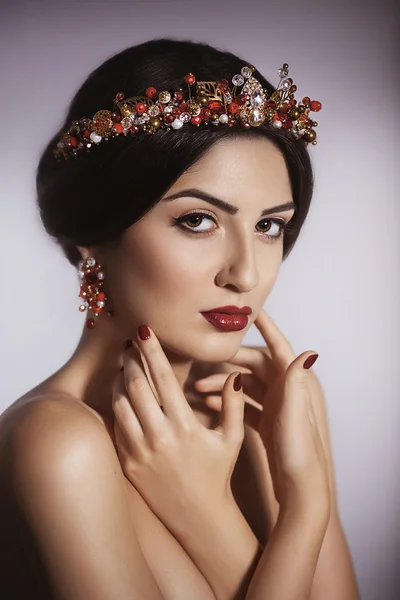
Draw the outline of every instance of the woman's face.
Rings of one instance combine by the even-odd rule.
[[[245,333],[252,324],[275,283],[282,260],[284,236],[278,237],[281,223],[289,222],[295,209],[280,210],[261,216],[265,209],[292,202],[289,178],[283,156],[269,141],[264,139],[241,138],[221,141],[178,179],[161,200],[146,216],[125,231],[119,246],[105,256],[104,264],[107,274],[108,296],[111,300],[117,324],[125,336],[136,338],[136,326],[147,323],[155,332],[164,349],[184,359],[217,362],[226,360],[236,353]],[[253,309],[246,328],[239,331],[224,332],[217,329],[202,316],[201,312],[230,304],[240,306],[248,305]],[[221,208],[193,195],[193,190],[211,195],[235,207],[235,214],[230,214]]]

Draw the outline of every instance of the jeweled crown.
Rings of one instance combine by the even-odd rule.
[[[185,124],[195,125],[240,126],[245,128],[258,127],[264,124],[277,128],[284,128],[307,144],[316,144],[316,133],[314,128],[319,124],[309,116],[311,112],[318,112],[323,107],[319,101],[304,97],[300,103],[294,97],[297,87],[289,76],[289,67],[286,62],[278,71],[280,79],[275,91],[268,98],[268,92],[253,75],[256,68],[250,65],[242,67],[240,74],[235,74],[231,80],[233,87],[229,86],[227,79],[216,81],[197,81],[193,73],[189,73],[183,78],[188,87],[187,96],[182,87],[171,93],[166,90],[158,91],[153,87],[147,87],[144,95],[133,96],[126,99],[123,92],[116,93],[112,110],[104,109],[98,110],[92,118],[83,117],[73,122],[68,131],[62,134],[61,138],[53,152],[58,161],[78,156],[103,142],[120,135],[137,135],[143,132],[153,134],[160,130],[178,130]]]

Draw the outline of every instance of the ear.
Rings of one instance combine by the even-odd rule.
[[[82,260],[86,260],[90,255],[91,257],[90,251],[89,249],[85,247],[77,246],[77,248],[81,255],[82,259]]]

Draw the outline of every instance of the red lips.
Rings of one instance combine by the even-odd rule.
[[[243,314],[248,315],[252,313],[252,311],[251,307],[247,306],[240,308],[236,306],[232,305],[226,305],[228,306],[223,306],[211,309],[212,310],[204,311],[201,312],[205,313],[210,313],[227,314],[234,315],[239,314]]]

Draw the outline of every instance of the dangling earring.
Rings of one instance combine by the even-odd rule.
[[[96,325],[96,320],[103,309],[107,300],[103,291],[102,291],[105,274],[102,270],[101,264],[96,263],[95,257],[89,257],[85,260],[80,261],[79,265],[78,274],[81,280],[81,286],[79,296],[87,302],[79,306],[79,311],[92,310],[94,318],[87,318],[85,324],[88,329],[93,329]],[[110,317],[112,313],[108,311]]]

